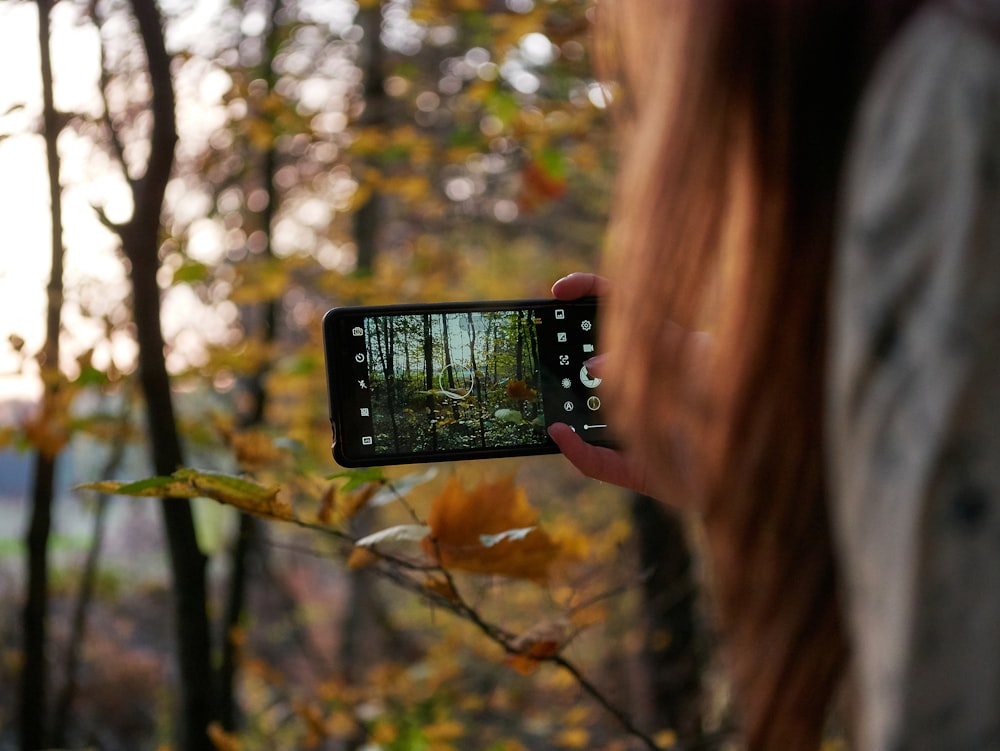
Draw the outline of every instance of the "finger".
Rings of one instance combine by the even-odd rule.
[[[606,295],[610,290],[610,282],[605,278],[592,273],[580,272],[574,272],[556,281],[551,288],[553,296],[561,300],[573,300],[581,297]]]
[[[610,448],[595,446],[586,442],[566,424],[556,423],[549,427],[549,434],[565,457],[583,474],[593,479],[610,483],[639,492],[645,492],[643,484],[632,466],[620,453]]]
[[[584,363],[588,373],[595,378],[603,378],[607,363],[607,355],[603,354],[599,354],[587,359]]]

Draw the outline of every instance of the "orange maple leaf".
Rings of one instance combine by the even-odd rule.
[[[541,622],[512,641],[510,645],[511,651],[505,659],[505,663],[523,675],[530,675],[537,670],[545,659],[557,655],[568,638],[568,623],[562,619],[556,619]]]
[[[516,400],[531,401],[537,397],[537,391],[528,386],[524,380],[512,380],[507,383],[505,391],[507,396]]]
[[[512,477],[508,475],[496,481],[484,481],[468,492],[454,475],[432,503],[427,523],[432,532],[421,542],[423,550],[445,568],[540,581],[547,579],[551,565],[561,552],[560,546],[544,531],[538,528],[538,511],[530,505],[522,488],[515,485]]]

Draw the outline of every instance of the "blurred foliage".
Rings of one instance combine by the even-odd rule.
[[[219,751],[273,748],[356,748],[402,751],[669,748],[675,740],[669,729],[623,726],[632,697],[639,573],[632,567],[631,530],[615,490],[580,479],[556,457],[479,462],[417,472],[407,468],[338,472],[330,457],[320,319],[330,306],[352,303],[545,296],[552,281],[568,271],[592,267],[601,247],[614,159],[601,89],[594,79],[588,47],[590,2],[577,0],[243,0],[215,5],[197,2],[162,3],[174,63],[180,143],[163,219],[160,279],[168,354],[188,456],[196,468],[148,479],[127,464],[119,477],[80,476],[89,492],[213,499],[226,505],[223,513],[199,511],[199,538],[212,554],[216,582],[224,582],[236,509],[269,519],[249,613],[228,636],[240,649],[242,724],[238,732],[210,729]],[[47,452],[97,452],[115,443],[142,444],[145,427],[108,406],[134,399],[135,364],[127,289],[84,277],[71,280],[67,294],[78,317],[97,333],[71,364],[44,370],[51,394],[15,429],[0,430],[0,440]],[[94,85],[95,110],[68,114],[75,146],[85,150],[104,191],[81,191],[102,221],[116,214],[117,188],[147,144],[143,63],[127,7],[121,0],[61,1],[80,25],[90,24],[103,41],[105,77]],[[132,748],[160,747],[171,700],[153,689],[167,672],[141,645],[105,632],[93,635],[92,659],[106,661],[116,645],[135,700],[155,708]],[[337,660],[351,605],[344,591],[351,572],[372,574],[386,652],[350,678]],[[91,691],[112,683],[105,663],[81,687],[80,734],[107,718]],[[376,254],[359,259],[358,216],[377,197]],[[252,383],[266,394],[263,419],[249,426],[245,418]],[[156,597],[119,581],[114,589],[122,601]],[[70,254],[92,240],[67,234]]]

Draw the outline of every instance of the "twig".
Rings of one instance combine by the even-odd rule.
[[[381,560],[382,565],[376,565],[372,569],[377,575],[472,624],[489,639],[498,645],[509,655],[521,654],[521,650],[515,646],[516,635],[485,619],[462,595],[452,572],[439,564],[431,565],[421,564],[372,549],[373,553]],[[582,689],[621,725],[624,730],[638,740],[650,751],[662,751],[650,735],[638,728],[626,712],[615,704],[571,661],[558,653],[537,658],[538,662],[549,662],[568,672]],[[353,545],[356,541],[348,534],[338,529],[297,518],[287,520],[300,527],[332,537],[341,542]],[[444,578],[450,596],[429,589],[411,576],[418,573],[439,575]],[[575,609],[613,597],[628,588],[623,588],[596,596],[579,605]],[[710,747],[704,742],[690,748],[674,745],[671,751],[689,751]],[[398,497],[415,521],[421,522],[418,516],[397,492]],[[440,559],[436,549],[436,541],[432,541],[435,546],[435,558]],[[312,554],[321,554],[306,550]]]

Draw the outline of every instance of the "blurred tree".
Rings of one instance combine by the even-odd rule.
[[[693,568],[693,556],[684,527],[684,519],[655,499],[633,493],[631,505],[643,583],[644,605],[643,609],[644,633],[641,667],[648,687],[640,714],[646,723],[673,729],[683,746],[698,747],[703,731],[703,692],[701,684],[705,668],[707,644],[699,609],[699,588]]]
[[[130,189],[133,207],[131,217],[124,223],[105,222],[119,237],[130,268],[132,304],[138,348],[139,378],[145,403],[152,462],[158,474],[169,474],[184,464],[175,415],[172,390],[165,360],[165,345],[161,323],[161,295],[158,281],[161,216],[166,188],[171,175],[177,138],[174,88],[159,10],[152,0],[131,0],[131,10],[145,57],[148,100],[148,147],[144,163],[126,156],[136,145],[125,142],[116,123],[105,79],[105,107],[108,135],[122,161],[121,168]],[[210,630],[206,607],[206,559],[199,546],[188,500],[163,499],[161,503],[173,581],[177,656],[179,667],[181,701],[179,745],[192,751],[210,751],[214,748],[206,731],[216,716],[216,677],[214,673]]]
[[[278,263],[273,248],[274,225],[284,199],[276,177],[282,158],[278,145],[281,131],[271,98],[279,86],[275,58],[281,51],[289,33],[287,21],[291,4],[282,0],[271,0],[260,7],[248,5],[266,19],[258,38],[245,37],[241,45],[258,43],[257,64],[247,71],[260,86],[265,95],[249,102],[250,116],[258,123],[257,136],[246,145],[248,161],[242,168],[244,185],[264,193],[253,208],[246,207],[246,223],[258,238],[254,252],[268,264]],[[223,654],[220,669],[220,720],[223,730],[234,730],[238,725],[237,683],[240,653],[238,635],[243,624],[251,579],[252,559],[258,557],[258,571],[267,571],[265,536],[257,517],[241,512],[233,550],[223,634]],[[238,381],[239,395],[235,402],[236,440],[247,431],[265,428],[268,398],[267,377],[273,363],[268,355],[260,359],[254,368]],[[241,307],[243,329],[247,336],[260,343],[264,352],[273,352],[278,344],[281,306],[284,290],[276,287],[262,290],[257,299],[249,298]],[[292,613],[298,605],[291,596],[282,592],[281,604],[284,611]],[[277,591],[280,583],[272,576],[266,584]],[[251,475],[255,467],[243,466]]]
[[[47,747],[49,706],[46,648],[48,628],[48,544],[51,525],[55,463],[68,436],[59,426],[66,422],[67,389],[60,371],[60,340],[63,297],[63,260],[64,256],[60,159],[57,145],[63,122],[54,106],[50,34],[53,0],[37,0],[39,22],[38,26],[43,106],[43,133],[48,171],[51,228],[50,259],[45,342],[40,358],[43,386],[42,404],[37,419],[31,513],[26,542],[27,590],[23,613],[23,660],[20,691],[20,726],[22,751],[31,751]]]
[[[165,3],[168,56],[152,0],[134,0],[134,16],[122,0],[93,2],[104,37],[105,130],[78,121],[81,132],[116,157],[133,206],[128,221],[104,221],[121,240],[133,280],[140,381],[146,394],[148,431],[160,475],[170,475],[183,457],[282,490],[266,499],[270,516],[290,505],[307,521],[318,503],[349,532],[388,478],[332,478],[319,318],[332,303],[542,294],[556,275],[592,264],[602,240],[614,153],[606,129],[603,92],[593,79],[586,45],[588,1],[580,0],[246,0],[214,6],[194,24],[188,7]],[[243,515],[228,568],[228,602],[218,612],[222,649],[211,651],[205,563],[186,498],[164,502],[177,602],[185,748],[197,748],[210,721],[218,744],[235,728],[269,746],[282,745],[261,692],[264,656],[287,652],[290,641],[324,638],[323,649],[304,645],[310,685],[298,672],[282,690],[283,707],[319,737],[383,738],[386,748],[407,748],[407,738],[451,737],[441,702],[473,686],[458,712],[486,723],[521,725],[519,711],[557,712],[537,696],[575,696],[565,682],[499,691],[495,671],[476,670],[457,688],[386,710],[399,723],[397,740],[363,715],[372,710],[364,695],[394,670],[388,648],[403,642],[402,662],[429,653],[443,676],[452,668],[426,645],[453,633],[408,611],[406,602],[373,583],[356,589],[374,605],[354,633],[389,645],[362,655],[340,622],[364,609],[344,604],[346,575],[316,543]],[[527,635],[553,624],[539,612],[601,596],[629,572],[599,570],[524,600],[476,580],[456,582],[433,567],[410,569],[389,557],[377,571],[362,568],[356,577],[392,579],[484,630],[495,651],[464,643],[467,653],[497,661],[497,645],[516,669],[531,673],[546,661],[576,669],[558,650],[588,640],[599,613],[581,619],[577,631],[552,627],[553,639]],[[292,549],[327,555],[304,582],[279,570]],[[531,480],[554,509],[591,491],[554,486],[543,471]],[[673,549],[676,534],[639,523],[644,551]],[[614,549],[606,504],[590,547]],[[663,567],[647,580],[650,600],[676,586]],[[340,610],[315,626],[323,582]],[[349,692],[328,656],[353,658]],[[381,500],[369,529],[403,512]],[[303,695],[322,701],[330,714],[316,717],[303,710]],[[684,650],[682,623],[671,621],[672,645]],[[579,673],[567,672],[587,693],[602,694]],[[475,476],[497,471],[485,464],[461,469]],[[559,744],[581,748],[580,735],[568,734]],[[649,713],[658,722],[676,721],[665,709]],[[618,642],[600,645],[609,654],[624,648]],[[469,590],[468,600],[454,598],[454,587]],[[309,745],[300,733],[286,747]],[[280,637],[273,624],[287,612]],[[174,151],[174,110],[179,141]]]

